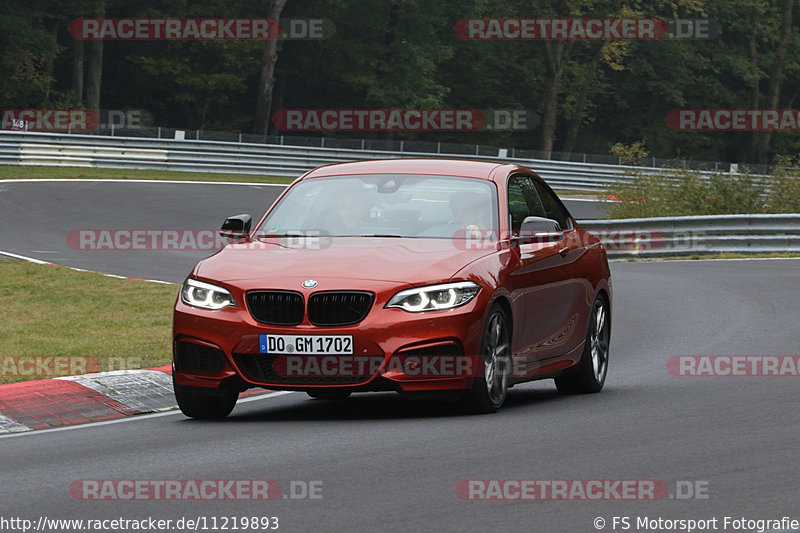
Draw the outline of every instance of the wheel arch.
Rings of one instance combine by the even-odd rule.
[[[514,328],[513,315],[511,305],[506,295],[501,294],[495,298],[487,308],[487,318],[489,312],[494,305],[499,305],[505,314],[507,319],[507,323],[509,330],[509,338],[513,340]]]
[[[595,297],[601,297],[604,301],[607,311],[607,318],[609,329],[609,335],[611,330],[613,316],[611,298],[609,292],[602,286],[597,292]]]

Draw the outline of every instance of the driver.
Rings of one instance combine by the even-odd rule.
[[[326,219],[327,226],[326,230],[333,235],[359,235],[363,220],[370,212],[371,208],[370,202],[367,196],[368,192],[362,188],[351,188],[339,191],[335,196],[333,201],[334,203],[332,211]]]
[[[467,232],[478,233],[489,230],[489,212],[486,196],[477,192],[459,191],[451,194],[450,201],[450,209],[453,214],[452,223],[466,230]]]

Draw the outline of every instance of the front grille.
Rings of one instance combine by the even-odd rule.
[[[254,381],[274,384],[293,385],[331,385],[335,384],[344,385],[362,383],[368,380],[372,376],[288,376],[276,371],[273,367],[276,357],[263,354],[234,354],[235,360],[248,378]]]
[[[365,318],[371,307],[374,300],[374,294],[369,292],[355,291],[324,291],[315,293],[309,298],[308,309],[309,321],[313,324],[319,326],[336,326],[356,324]]]
[[[288,326],[301,324],[304,314],[304,302],[302,294],[292,291],[264,290],[248,291],[246,298],[248,308],[254,319],[261,323],[267,324]]]
[[[221,350],[207,346],[189,342],[182,341],[177,344],[176,355],[176,365],[179,371],[193,372],[214,374],[223,370],[225,363],[225,355]]]

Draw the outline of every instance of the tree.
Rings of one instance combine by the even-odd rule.
[[[53,26],[48,24],[47,5],[38,10],[36,6],[13,2],[1,2],[0,7],[0,82],[0,93],[3,97],[2,105],[6,108],[22,108],[42,106],[47,102],[52,82],[52,64],[58,52],[58,46],[53,37]]]
[[[793,10],[796,0],[783,0],[780,21],[780,29],[778,35],[778,41],[776,45],[768,81],[768,89],[766,97],[767,109],[774,109],[778,107],[780,101],[781,89],[785,73],[787,55],[792,38],[793,30]],[[771,131],[760,133],[757,148],[756,163],[767,163],[769,159],[769,151],[772,135]]]
[[[266,40],[264,45],[261,70],[258,87],[254,126],[254,133],[266,137],[268,131],[270,115],[272,104],[272,95],[275,82],[274,72],[278,57],[278,39]],[[267,12],[267,17],[274,19],[279,18],[288,0],[271,0]]]
[[[103,73],[103,62],[104,40],[100,39],[90,40],[88,45],[89,53],[87,66],[88,70],[86,78],[86,103],[88,108],[96,111],[100,110],[101,93]],[[105,17],[107,4],[106,0],[95,0],[93,12],[93,17]]]

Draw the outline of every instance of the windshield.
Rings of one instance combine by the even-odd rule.
[[[492,182],[471,178],[389,174],[316,178],[300,182],[291,188],[260,226],[257,237],[305,234],[328,234],[332,236],[371,236],[449,238],[464,238],[466,231],[478,231],[496,236],[497,216],[496,188]]]

